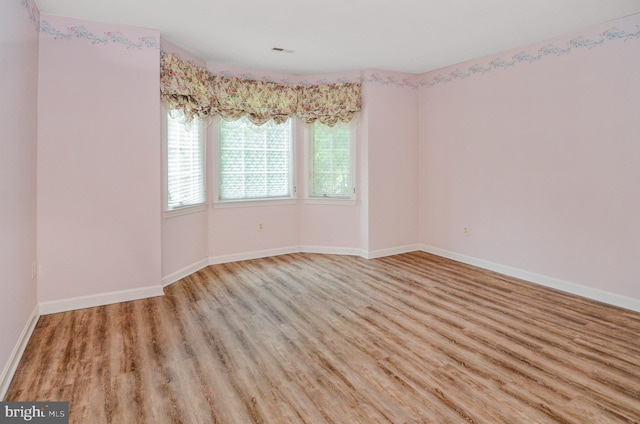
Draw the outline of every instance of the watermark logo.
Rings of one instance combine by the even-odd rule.
[[[0,402],[0,424],[30,423],[45,424],[68,424],[69,408],[69,402]]]

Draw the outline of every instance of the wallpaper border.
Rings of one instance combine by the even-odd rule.
[[[51,36],[55,39],[62,39],[66,40],[77,39],[83,39],[95,44],[105,45],[110,44],[119,44],[124,46],[128,49],[140,49],[145,48],[160,49],[160,42],[154,37],[139,37],[137,41],[133,41],[126,37],[119,31],[108,31],[103,33],[103,35],[97,35],[86,29],[83,25],[71,26],[67,27],[65,32],[58,29],[45,20],[41,20],[39,28],[40,32]]]
[[[438,73],[438,69],[425,74],[437,73],[435,76],[424,78],[425,73],[419,76],[417,84],[420,87],[431,87],[439,85],[447,84],[453,81],[466,79],[476,75],[483,75],[497,69],[508,69],[520,64],[537,62],[547,57],[556,57],[568,55],[580,49],[592,49],[597,47],[601,47],[612,41],[619,41],[640,40],[640,24],[635,24],[635,31],[631,32],[617,28],[615,26],[600,33],[598,38],[594,39],[578,36],[571,39],[561,48],[551,43],[545,45],[532,53],[523,50],[511,56],[509,59],[505,60],[498,56],[485,65],[481,65],[476,62],[472,65],[464,70],[457,68],[448,73]]]
[[[32,0],[20,0],[20,2],[25,11],[27,12],[29,21],[33,24],[36,31],[39,31],[39,11],[36,6],[32,2]]]
[[[32,0],[20,0],[21,4],[27,13],[29,19],[39,33],[47,34],[57,40],[83,39],[97,45],[118,44],[124,46],[128,49],[139,49],[148,48],[160,50],[160,41],[154,37],[140,37],[136,40],[131,40],[119,31],[106,31],[101,35],[97,35],[90,31],[83,25],[68,26],[64,31],[59,29],[52,25],[46,20],[39,19],[39,12],[36,6],[32,4]]]

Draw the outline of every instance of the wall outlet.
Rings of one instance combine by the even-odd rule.
[[[258,231],[262,231],[264,229],[264,225],[263,223],[259,223],[258,226]]]
[[[463,227],[463,232],[464,236],[469,236],[469,227],[465,227],[467,226]]]

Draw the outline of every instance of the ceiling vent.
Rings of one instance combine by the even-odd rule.
[[[286,49],[278,47],[273,47],[272,50],[273,51],[285,53],[293,53],[293,50]]]

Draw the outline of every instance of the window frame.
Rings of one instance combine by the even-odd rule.
[[[214,189],[214,194],[213,201],[214,207],[231,207],[260,206],[277,205],[293,203],[297,202],[296,169],[296,119],[293,117],[289,118],[288,123],[290,127],[289,152],[289,196],[245,198],[231,199],[221,199],[221,173],[222,169],[221,162],[221,126],[223,123],[223,118],[217,117],[214,123],[217,126],[215,144],[215,156],[214,161],[215,167],[213,183]],[[247,119],[245,117],[240,119]]]
[[[356,203],[357,199],[357,157],[356,152],[357,144],[356,121],[354,119],[349,122],[340,124],[347,126],[349,130],[350,162],[350,187],[349,196],[318,196],[313,194],[314,170],[314,155],[315,127],[316,123],[305,125],[305,157],[306,171],[305,192],[304,197],[305,203],[312,204],[329,204],[352,205]]]
[[[169,208],[169,123],[171,110],[162,107],[163,142],[162,146],[163,150],[162,154],[163,156],[163,217],[168,218],[197,212],[205,210],[208,202],[207,177],[207,133],[205,121],[200,120],[198,122],[200,135],[199,140],[201,147],[202,155],[201,159],[203,192],[203,202]]]

